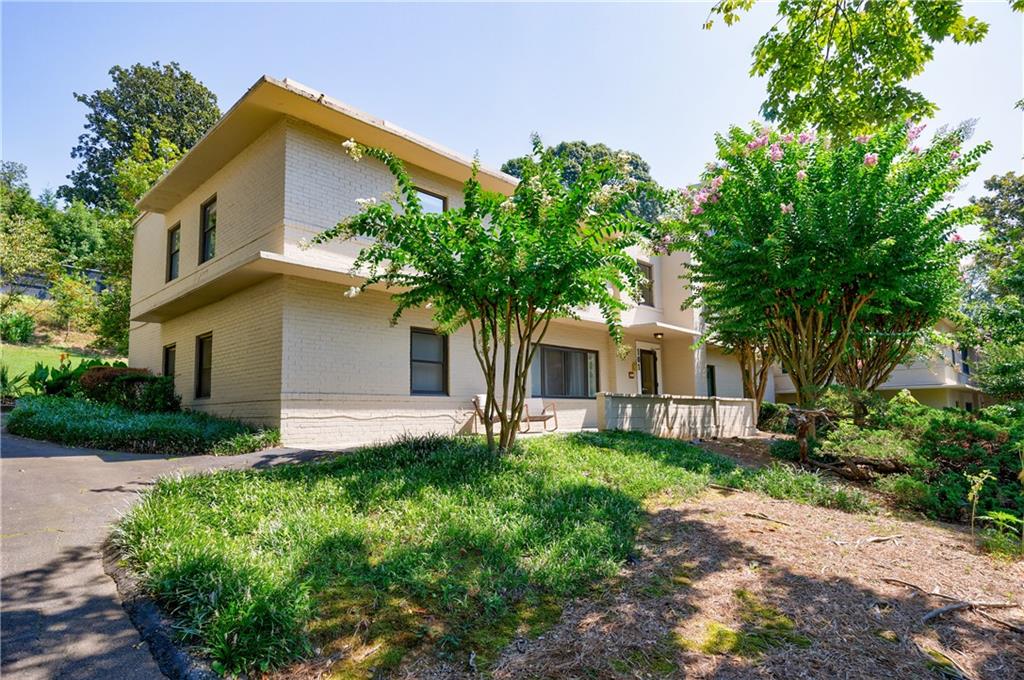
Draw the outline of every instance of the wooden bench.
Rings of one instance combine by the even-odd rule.
[[[544,431],[553,431],[558,429],[557,410],[554,403],[545,404],[541,398],[525,398],[519,429],[520,432],[530,432],[532,422],[541,422]],[[477,417],[481,423],[485,422],[484,408],[486,403],[486,394],[478,394],[473,399],[474,409]],[[495,413],[492,417],[492,423],[500,422],[496,407]],[[553,428],[548,429],[546,422],[553,419]],[[478,431],[474,420],[474,432]]]

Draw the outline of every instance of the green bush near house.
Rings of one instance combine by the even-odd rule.
[[[155,413],[133,412],[113,404],[103,404],[81,399],[52,396],[27,396],[19,399],[17,406],[8,416],[7,429],[12,434],[74,446],[141,453],[156,453],[177,455],[246,453],[279,444],[278,430],[259,429],[237,421],[223,419],[197,412]]]
[[[30,315],[21,311],[14,311],[0,315],[0,340],[6,343],[27,343],[32,339],[35,329],[35,319]]]
[[[876,475],[875,486],[889,495],[898,506],[924,513],[932,518],[950,521],[965,521],[968,509],[967,495],[970,485],[968,477],[988,470],[994,478],[982,487],[978,501],[978,513],[1006,511],[1024,515],[1024,490],[1018,478],[1022,466],[1017,447],[1024,446],[1024,402],[1014,402],[990,407],[971,413],[957,409],[935,409],[921,404],[905,392],[871,411],[866,427],[860,428],[845,420],[826,434],[812,448],[814,457],[827,463],[848,459],[885,459],[900,462],[904,470]],[[793,444],[779,442],[773,448],[773,454],[786,459],[793,455]]]
[[[473,651],[481,669],[519,633],[540,630],[557,618],[563,600],[616,573],[633,550],[637,531],[645,519],[645,499],[663,493],[686,499],[714,480],[761,489],[784,496],[795,488],[803,501],[853,506],[828,493],[818,476],[797,471],[760,473],[738,469],[728,460],[685,443],[636,433],[607,432],[545,437],[521,442],[507,455],[492,454],[479,438],[411,437],[317,462],[161,480],[118,526],[113,538],[147,590],[175,620],[184,640],[209,656],[219,671],[230,674],[273,669],[320,648],[321,657],[339,653],[335,676],[387,675],[410,651],[430,649],[465,659]]]

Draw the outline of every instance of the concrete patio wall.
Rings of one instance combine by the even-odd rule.
[[[752,399],[662,395],[615,394],[602,392],[597,395],[598,429],[606,430],[643,431],[657,436],[683,439],[704,438],[746,437],[756,434],[754,404]]]

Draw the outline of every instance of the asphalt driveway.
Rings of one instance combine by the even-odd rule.
[[[5,680],[45,678],[115,678],[125,680],[160,678],[161,674],[121,605],[113,582],[103,571],[100,549],[112,522],[159,476],[175,472],[265,466],[315,457],[318,453],[281,449],[231,457],[200,456],[187,458],[107,452],[65,447],[4,434],[0,438],[0,603],[0,670]]]

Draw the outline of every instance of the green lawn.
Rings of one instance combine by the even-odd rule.
[[[558,616],[563,600],[616,573],[632,550],[638,528],[645,521],[644,500],[662,492],[684,499],[702,490],[711,479],[768,492],[778,484],[756,472],[737,471],[732,462],[684,443],[637,434],[587,433],[525,440],[516,452],[497,458],[474,439],[417,438],[339,456],[320,462],[161,480],[116,528],[113,538],[148,590],[176,620],[184,639],[210,656],[220,671],[239,672],[272,668],[311,654],[316,646],[324,657],[345,650],[335,677],[362,677],[372,668],[387,672],[410,650],[427,649],[464,659],[473,650],[482,669],[515,634],[534,634]],[[818,476],[790,471],[785,481],[800,477],[805,482],[778,494],[814,492],[803,500],[842,506],[851,495],[829,495]]]
[[[111,357],[95,353],[85,352],[52,346],[26,345],[20,345],[4,343],[0,352],[0,363],[7,365],[10,375],[16,375],[23,372],[29,373],[38,361],[48,365],[55,366],[59,364],[61,355],[66,353],[76,362],[85,358],[101,358],[106,361],[124,360],[117,357]]]

